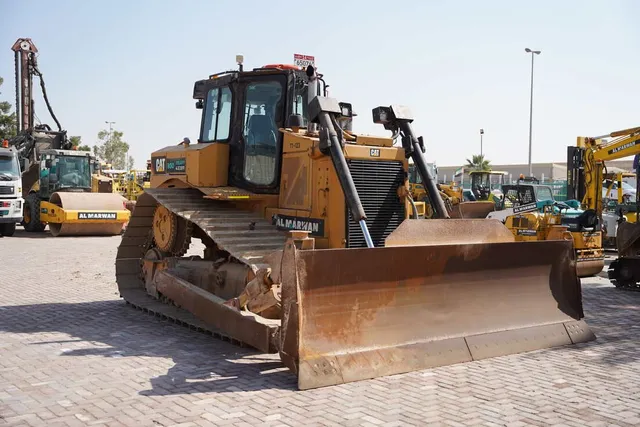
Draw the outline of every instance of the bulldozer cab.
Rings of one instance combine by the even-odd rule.
[[[91,174],[92,170],[90,154],[66,150],[43,150],[40,163],[40,175],[39,194],[42,199],[48,199],[54,193],[60,191],[91,191]]]
[[[303,71],[298,69],[285,69],[267,66],[248,72],[231,72],[213,75],[209,79],[196,82],[194,88],[194,98],[198,100],[196,106],[203,109],[199,143],[226,142],[229,146],[229,184],[241,188],[260,194],[268,193],[276,194],[279,190],[283,135],[278,129],[286,127],[288,118],[293,116],[300,128],[308,125],[306,76]]]

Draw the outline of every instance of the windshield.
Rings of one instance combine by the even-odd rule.
[[[15,180],[20,177],[20,173],[17,158],[14,156],[10,156],[2,155],[0,158],[0,180]]]
[[[624,182],[623,180],[622,185],[623,190],[631,191],[635,191],[636,189],[632,186],[626,182]]]
[[[53,167],[51,173],[55,173],[58,178],[58,187],[90,188],[91,184],[89,158],[82,156],[61,156],[56,159],[57,161]]]

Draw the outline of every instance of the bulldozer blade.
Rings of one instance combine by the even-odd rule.
[[[494,202],[490,201],[474,201],[470,202],[462,202],[458,204],[453,206],[451,213],[451,218],[486,218],[489,213],[496,210],[496,206]]]
[[[634,223],[626,221],[623,221],[618,224],[616,232],[616,243],[618,256],[622,257],[627,256],[635,256],[640,250],[640,223]]]
[[[282,294],[281,359],[298,374],[298,388],[308,389],[464,362],[587,341],[596,338],[583,319],[580,282],[576,275],[575,254],[571,241],[543,241],[515,242],[510,231],[497,220],[452,220],[407,220],[387,238],[387,247],[367,249],[342,249],[298,250],[293,240],[286,243],[282,261]]]

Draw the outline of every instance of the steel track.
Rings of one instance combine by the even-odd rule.
[[[212,239],[220,249],[227,251],[236,260],[247,265],[267,266],[266,256],[283,248],[287,235],[258,214],[238,209],[223,201],[215,201],[203,198],[203,193],[195,189],[158,188],[146,190],[138,199],[127,228],[124,234],[116,256],[116,279],[120,294],[126,302],[136,308],[159,317],[199,331],[209,333],[218,338],[243,345],[223,332],[206,324],[187,311],[173,305],[168,301],[163,301],[153,298],[147,293],[142,276],[142,261],[146,253],[153,245],[152,231],[154,210],[161,204],[175,214],[189,221]]]

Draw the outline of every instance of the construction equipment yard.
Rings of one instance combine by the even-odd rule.
[[[302,391],[297,390],[296,376],[283,366],[277,354],[264,355],[132,308],[120,298],[115,280],[114,261],[121,236],[52,238],[47,234],[26,233],[19,226],[14,237],[0,239],[3,256],[2,278],[0,292],[0,426],[209,426],[213,425],[262,426],[292,425],[389,426],[403,425],[618,426],[640,425],[640,292],[616,290],[606,277],[606,270],[599,277],[581,278],[585,319],[598,338],[594,341],[395,375]],[[39,261],[28,264],[27,257]]]

